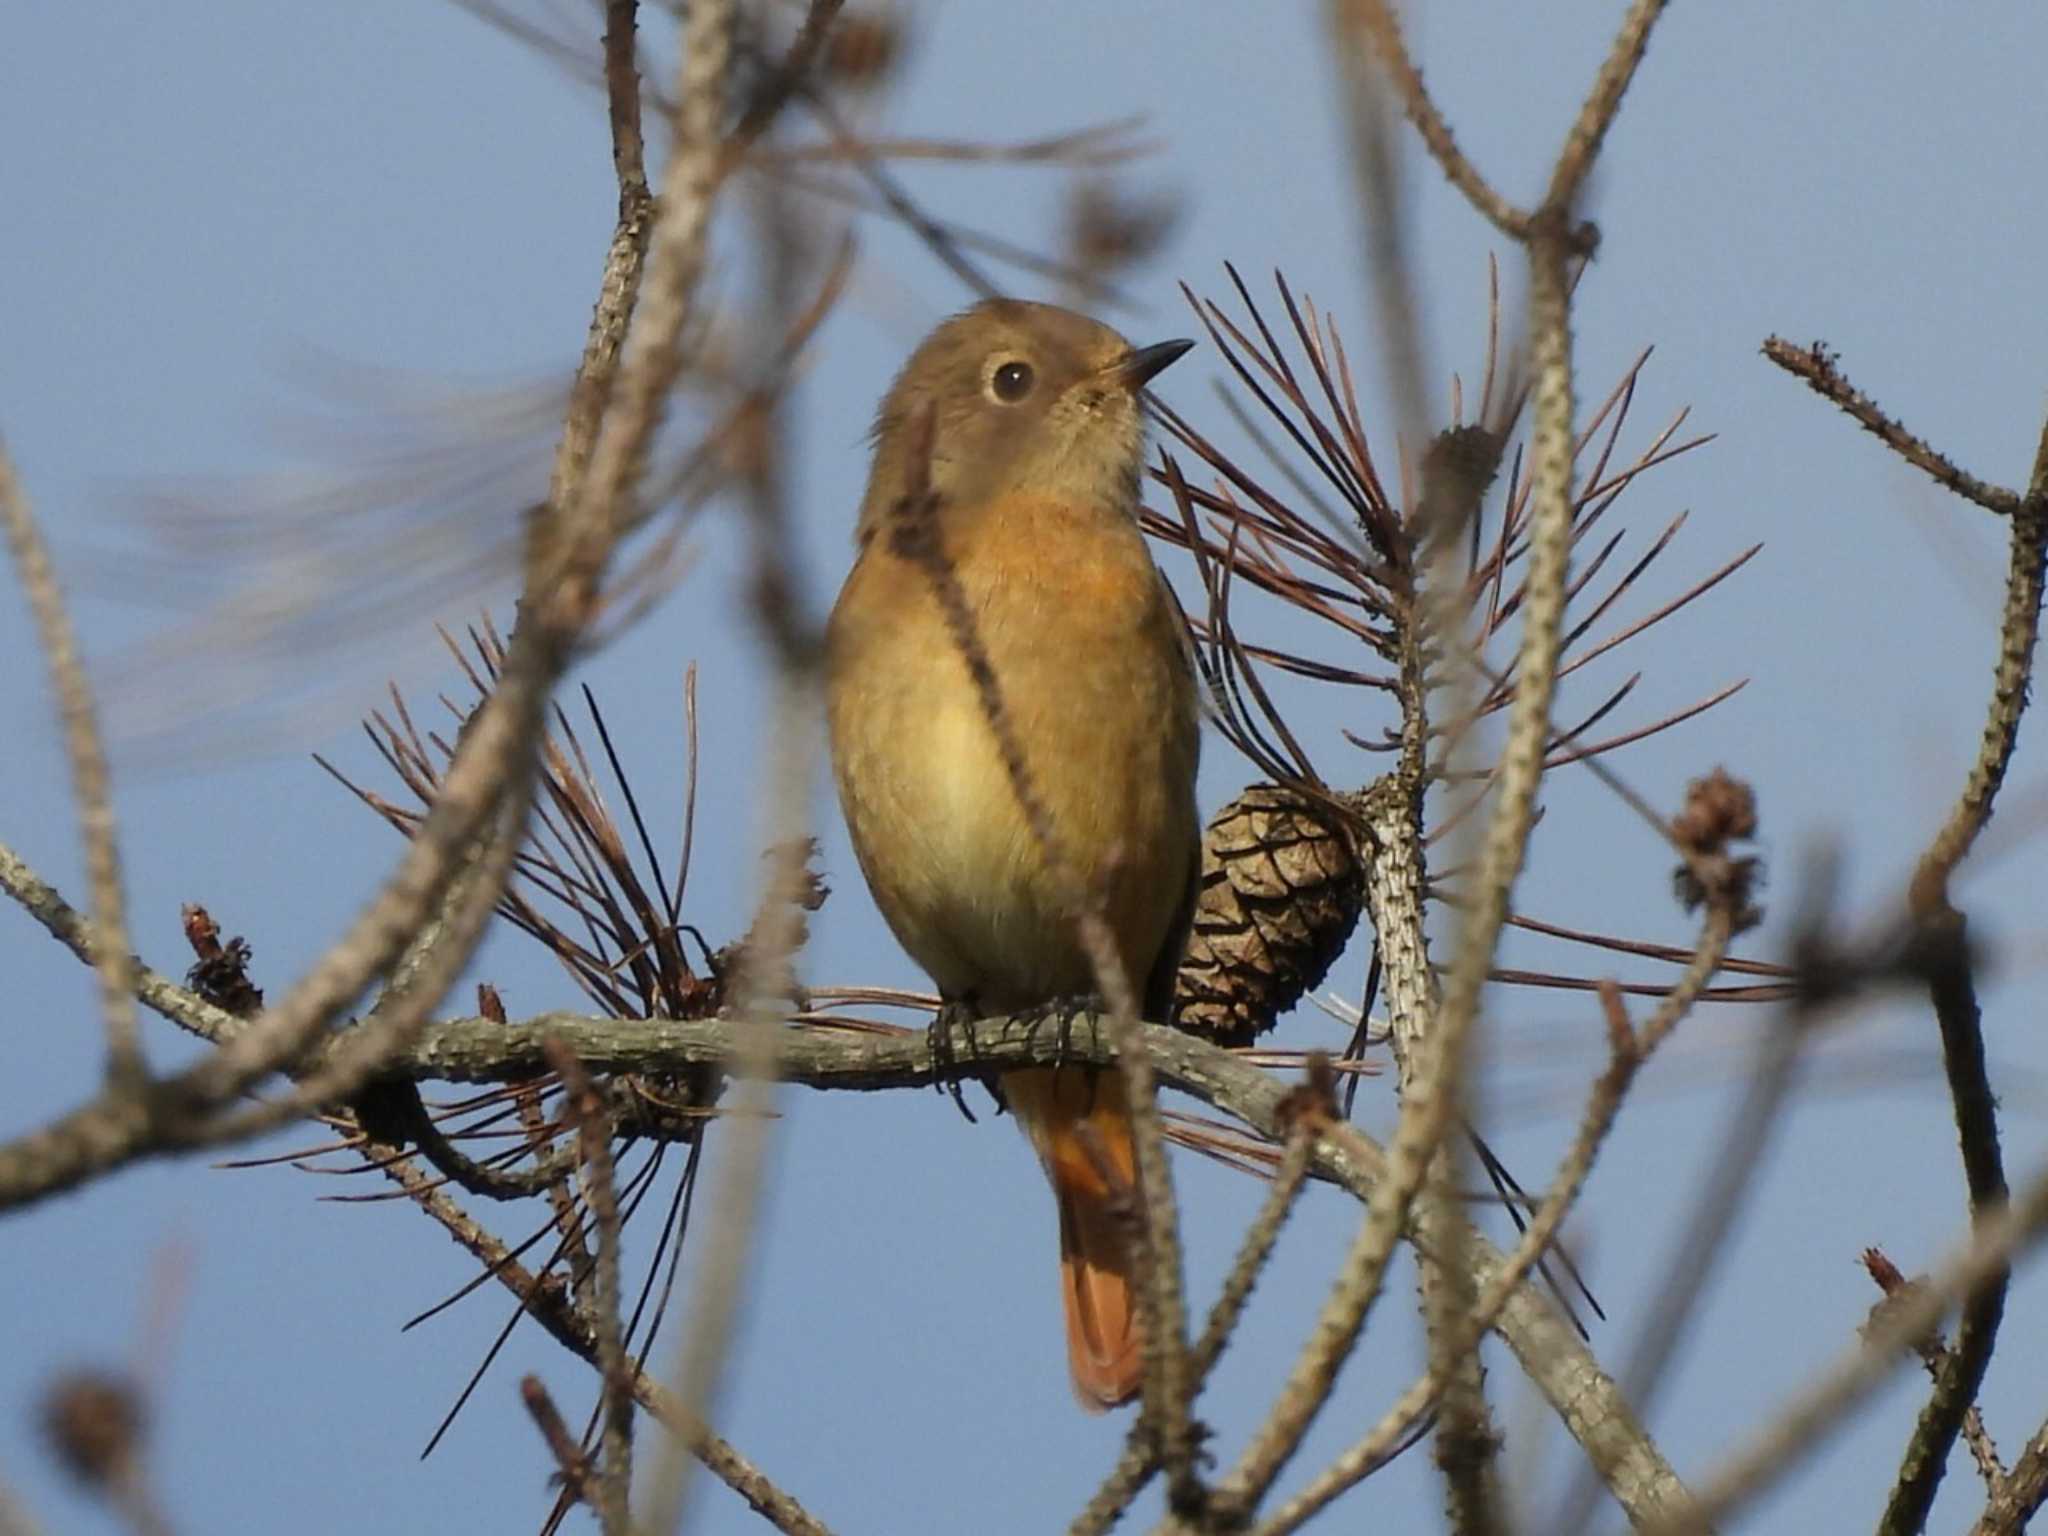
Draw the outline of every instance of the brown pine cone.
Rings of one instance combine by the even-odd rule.
[[[1188,945],[1175,981],[1176,1025],[1226,1046],[1246,1045],[1320,982],[1353,933],[1363,905],[1363,873],[1350,833],[1333,813],[1301,795],[1270,784],[1254,784],[1216,813],[1204,832],[1200,883]]]

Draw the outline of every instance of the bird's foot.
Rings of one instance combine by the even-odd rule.
[[[958,1062],[952,1032],[955,1026],[969,1026],[980,1017],[980,1011],[972,999],[944,999],[926,1034],[934,1064],[943,1070],[953,1068]],[[941,1093],[949,1094],[964,1117],[971,1123],[979,1123],[965,1100],[963,1078],[953,1075],[938,1080],[934,1085]],[[1000,1110],[1007,1108],[991,1079],[983,1078]],[[970,1050],[978,1050],[974,1032],[968,1028]]]
[[[1067,1065],[1073,1050],[1073,1032],[1076,1021],[1085,1016],[1091,1020],[1091,1037],[1094,1032],[1094,1023],[1107,1009],[1099,994],[1086,993],[1054,998],[1033,1008],[1018,1010],[1013,1018],[1024,1027],[1026,1039],[1035,1041],[1040,1030],[1050,1024],[1056,1029],[1055,1067]]]

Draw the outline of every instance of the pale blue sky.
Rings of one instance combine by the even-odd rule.
[[[1730,587],[1583,678],[1566,711],[1646,670],[1624,717],[1641,722],[1741,675],[1757,681],[1707,720],[1612,759],[1658,805],[1718,761],[1758,786],[1775,876],[1760,954],[1780,945],[1809,853],[1839,846],[1853,910],[1879,913],[1959,781],[1981,719],[2003,555],[2001,529],[1919,481],[1756,354],[1766,333],[1829,340],[1856,380],[1980,475],[2021,480],[2045,409],[2037,255],[2048,241],[2040,10],[1674,6],[1613,135],[1590,205],[1605,237],[1578,309],[1581,395],[1596,397],[1650,343],[1633,444],[1684,404],[1720,440],[1632,490],[1627,554],[1686,508],[1692,521],[1626,611],[1641,612],[1760,538],[1768,548]],[[580,346],[613,204],[602,104],[518,45],[443,4],[220,0],[207,7],[16,7],[0,59],[0,425],[102,652],[154,632],[173,581],[93,563],[136,489],[289,467],[321,357],[486,388],[562,378]],[[434,1459],[415,1455],[508,1305],[489,1292],[409,1337],[396,1326],[467,1275],[467,1261],[409,1207],[316,1205],[326,1186],[293,1172],[215,1173],[196,1161],[145,1167],[7,1221],[0,1293],[0,1471],[57,1530],[110,1529],[55,1476],[28,1423],[37,1386],[61,1364],[122,1356],[138,1329],[153,1254],[183,1244],[193,1277],[165,1378],[153,1459],[167,1503],[188,1531],[524,1530],[540,1515],[545,1464],[514,1387],[537,1367],[570,1405],[587,1401],[583,1368],[525,1329]],[[720,1428],[839,1531],[1047,1531],[1073,1512],[1118,1452],[1121,1426],[1073,1410],[1059,1355],[1051,1202],[1009,1128],[965,1125],[937,1095],[784,1096],[766,1238]],[[950,137],[1024,138],[1142,112],[1166,149],[1148,171],[1186,196],[1187,217],[1117,323],[1142,340],[1192,332],[1173,280],[1221,296],[1226,258],[1262,289],[1276,264],[1343,322],[1373,421],[1387,421],[1318,7],[926,7],[889,128]],[[1875,1242],[1909,1270],[1927,1266],[1959,1230],[1963,1190],[1930,1020],[1905,1005],[1858,1016],[1819,1053],[1653,1418],[1666,1452],[1695,1476],[1849,1340],[1874,1296],[1854,1258]],[[259,758],[182,774],[130,752],[119,785],[138,948],[163,970],[183,970],[178,904],[200,900],[255,943],[261,980],[279,988],[369,891],[395,844],[308,763],[312,749],[373,775],[368,747],[334,715],[276,711]],[[658,613],[585,668],[644,787],[678,768],[682,666],[699,660],[706,749],[695,920],[716,938],[736,929],[750,895],[763,674],[724,582],[734,541],[714,522],[700,569]],[[1621,1359],[1728,1119],[1763,1015],[1704,1012],[1642,1085],[1594,1179],[1577,1226],[1609,1316],[1595,1347]],[[821,606],[844,568],[871,404],[916,336],[966,295],[905,236],[869,225],[859,274],[800,393],[794,493],[810,599]],[[1618,7],[1428,7],[1415,45],[1463,144],[1512,196],[1530,197],[1607,41]],[[1999,857],[1960,892],[1997,957],[1984,1022],[2016,1178],[2044,1159],[2038,724],[2029,722]],[[1524,901],[1537,914],[1683,941],[1655,841],[1588,777],[1554,779]],[[0,917],[11,990],[0,1133],[16,1134],[91,1090],[100,1050],[88,976],[22,917]],[[1491,1131],[1528,1183],[1548,1175],[1600,1046],[1595,1008],[1565,994],[1504,992]],[[18,744],[0,781],[0,835],[83,900],[63,772],[20,604],[0,602],[0,730]],[[1270,1397],[1355,1213],[1312,1194],[1204,1408],[1227,1455]],[[1754,1530],[1862,1528],[1873,1519],[1925,1387],[1907,1374],[1751,1519]],[[1411,151],[1432,378],[1477,374],[1486,255],[1514,260]],[[817,798],[832,898],[802,964],[811,981],[917,982],[865,899],[828,798]],[[2048,1414],[2047,1285],[2030,1269],[2016,1285],[1985,1408],[2009,1452]],[[1041,244],[1061,188],[1053,172],[926,169],[909,179],[937,212]],[[1418,1358],[1402,1279],[1296,1475],[1319,1463],[1406,1385]],[[424,698],[449,682],[412,631],[300,663],[325,698],[367,708],[391,670]],[[1245,1180],[1183,1160],[1194,1296],[1206,1298],[1257,1191]],[[1363,1495],[1376,1531],[1430,1531],[1440,1521],[1426,1455],[1415,1455]],[[482,965],[521,1013],[571,999],[529,946],[498,942]],[[1501,1354],[1493,1378],[1517,1465],[1532,1445],[1556,1478],[1556,1433]],[[1161,381],[1167,399],[1220,430],[1206,348]],[[1369,704],[1329,699],[1312,724],[1333,778],[1348,770],[1337,727],[1377,729]],[[1962,1456],[1931,1530],[1962,1530],[1979,1503]],[[1212,739],[1205,809],[1249,777]],[[737,1500],[707,1490],[698,1529],[751,1529]],[[1392,1114],[1383,1082],[1359,1096],[1371,1126]],[[1355,955],[1331,982],[1356,995]]]

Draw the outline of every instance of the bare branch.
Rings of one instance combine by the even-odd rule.
[[[1959,496],[2001,515],[2011,516],[2020,510],[2021,498],[2009,490],[1989,484],[1964,471],[1909,430],[1856,387],[1840,372],[1838,355],[1821,341],[1802,348],[1773,335],[1762,344],[1764,357],[1808,383],[1810,387],[1843,410],[1905,460]]]
[[[364,1152],[493,1277],[520,1299],[523,1307],[561,1344],[586,1362],[596,1363],[597,1346],[581,1317],[566,1304],[565,1299],[517,1261],[516,1256],[450,1199],[401,1149],[366,1140]],[[830,1536],[830,1531],[735,1448],[683,1408],[676,1398],[644,1371],[635,1371],[631,1378],[635,1401],[686,1440],[694,1457],[786,1536]],[[588,1058],[569,1031],[563,1041],[588,1065]],[[545,1042],[536,1040],[537,1051],[545,1053]]]
[[[1102,914],[1100,898],[1079,879],[1029,767],[996,672],[960,578],[944,549],[928,474],[935,422],[929,405],[915,423],[914,478],[892,515],[891,540],[896,554],[921,569],[929,581],[952,642],[965,665],[1017,803],[1053,878],[1067,893],[1097,984],[1109,1009],[1107,1020],[1129,1099],[1144,1230],[1141,1300],[1144,1413],[1155,1426],[1178,1501],[1196,1498],[1189,1405],[1186,1320],[1177,1204],[1165,1151],[1151,1060],[1136,1046],[1140,1021],[1137,993]]]
[[[622,1334],[620,1264],[621,1226],[611,1146],[611,1127],[599,1094],[572,1052],[551,1041],[548,1056],[565,1089],[568,1110],[574,1122],[583,1166],[583,1195],[596,1229],[597,1242],[589,1307],[602,1400],[603,1450],[598,1470],[595,1505],[606,1536],[631,1536],[630,1510],[632,1429],[631,1375]]]
[[[2048,1498],[2048,1425],[2044,1425],[2029,1442],[2007,1476],[2003,1485],[1988,1502],[1984,1512],[1972,1527],[1970,1536],[2017,1536],[2027,1529],[2035,1513]]]
[[[86,965],[95,965],[103,947],[90,920],[66,902],[56,890],[40,879],[12,848],[0,842],[0,889]],[[244,1022],[130,956],[128,963],[135,995],[145,1006],[197,1038],[216,1044],[233,1037],[245,1027]],[[7,1204],[4,1179],[0,1179],[0,1206]]]
[[[1593,168],[1606,135],[1647,49],[1650,33],[1664,10],[1665,0],[1634,0],[1612,47],[1567,137],[1565,147],[1553,170],[1544,203],[1545,212],[1561,215],[1571,209]]]
[[[1914,879],[1912,902],[1915,911],[1946,903],[1947,880],[1989,820],[2016,745],[2019,722],[2028,698],[2043,604],[2044,560],[2048,560],[2048,423],[2044,425],[2026,497],[2012,513],[2008,570],[1999,634],[1998,659],[1980,748],[1956,807],[1929,848]]]
[[[8,547],[30,607],[56,698],[84,846],[86,870],[95,922],[106,948],[93,957],[107,1038],[106,1085],[112,1094],[139,1098],[147,1086],[148,1068],[141,1051],[135,1003],[133,971],[108,766],[91,688],[85,675],[76,636],[46,544],[5,447],[0,442],[0,522],[4,522]]]
[[[530,1373],[521,1379],[521,1398],[555,1461],[566,1494],[581,1502],[595,1504],[590,1496],[588,1460],[539,1377]]]
[[[1989,1495],[1995,1498],[2004,1488],[2007,1475],[1977,1404],[1971,1402],[1962,1415],[1961,1435],[1968,1446]],[[1888,1300],[1908,1292],[1911,1284],[1881,1250],[1867,1247],[1861,1261]],[[1950,1368],[1954,1354],[1939,1334],[1930,1334],[1915,1342],[1915,1349],[1938,1388]],[[1898,1503],[1896,1487],[1893,1502]]]
[[[1975,1228],[1971,1236],[1919,1289],[1756,1433],[1704,1488],[1692,1516],[1659,1528],[1669,1536],[1702,1532],[1771,1485],[1816,1441],[1842,1425],[1850,1409],[1868,1398],[1911,1353],[1911,1343],[1932,1329],[1958,1298],[1970,1293],[2048,1231],[2048,1172],[2032,1177],[2003,1212]]]
[[[1517,242],[1527,238],[1530,216],[1515,207],[1489,184],[1458,147],[1448,123],[1429,96],[1419,70],[1406,50],[1395,15],[1384,0],[1346,0],[1337,11],[1348,25],[1362,31],[1397,92],[1405,112],[1446,177],[1491,224]]]
[[[1609,1020],[1611,1046],[1609,1067],[1595,1083],[1570,1150],[1506,1266],[1493,1276],[1470,1314],[1464,1337],[1453,1340],[1452,1354],[1468,1352],[1548,1248],[1574,1203],[1616,1118],[1628,1088],[1646,1060],[1692,1008],[1721,964],[1736,925],[1733,904],[1725,901],[1716,905],[1686,973],[1641,1032],[1630,1026],[1618,987],[1604,986],[1600,998]],[[1258,1529],[1258,1536],[1287,1536],[1384,1462],[1443,1390],[1434,1368],[1423,1375],[1366,1435]]]
[[[1981,1228],[2003,1209],[2009,1195],[1999,1139],[1997,1105],[1989,1080],[1973,969],[1965,937],[1965,919],[1949,902],[1950,876],[1988,820],[2011,758],[2028,695],[2043,598],[2043,564],[2048,552],[2048,426],[2044,426],[2026,498],[2011,516],[2008,579],[1999,635],[2000,653],[1982,741],[1959,801],[1927,850],[1912,880],[1907,901],[1933,954],[1929,983],[1957,1125],[1973,1226]],[[1879,1531],[1884,1536],[1914,1536],[1925,1524],[1957,1434],[1972,1410],[1996,1342],[2010,1279],[2010,1268],[1998,1268],[1965,1300],[1956,1345],[1937,1374],[1935,1390],[1917,1421]]]

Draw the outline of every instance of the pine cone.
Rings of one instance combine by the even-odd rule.
[[[1226,1046],[1246,1045],[1320,982],[1353,933],[1363,905],[1363,874],[1350,833],[1334,814],[1300,794],[1269,784],[1254,784],[1217,812],[1204,832],[1201,876],[1189,942],[1175,982],[1176,1025]]]

